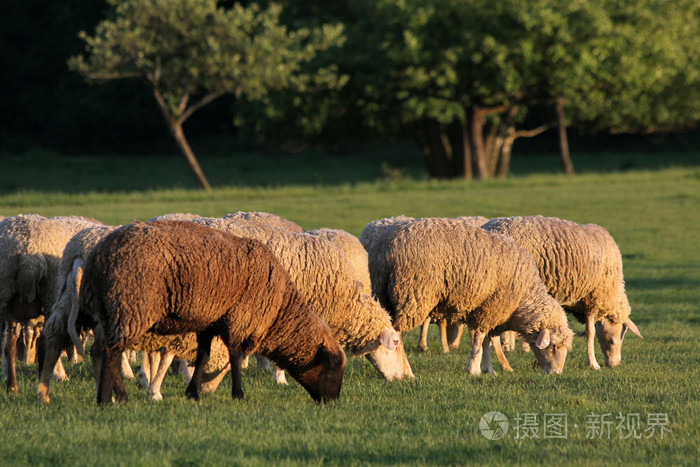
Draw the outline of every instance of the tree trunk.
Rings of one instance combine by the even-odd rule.
[[[486,119],[486,112],[479,109],[475,109],[472,118],[471,126],[472,146],[472,155],[474,166],[474,171],[477,178],[487,179],[489,177],[484,149],[483,130]]]
[[[557,100],[556,107],[559,132],[559,136],[561,156],[561,163],[563,171],[568,175],[572,175],[574,172],[573,164],[570,157],[566,127],[566,122],[564,109],[561,100]]]
[[[471,143],[468,129],[465,123],[464,125],[460,125],[461,132],[462,152],[463,163],[464,173],[464,178],[471,180],[473,177],[472,158],[471,147]]]
[[[211,188],[193,152],[187,141],[182,128],[182,125],[170,122],[171,128],[171,132],[181,152],[185,158],[192,173],[199,187],[200,188],[210,192]]]

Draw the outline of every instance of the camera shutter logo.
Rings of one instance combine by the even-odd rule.
[[[479,421],[479,430],[484,437],[489,440],[498,440],[504,437],[509,428],[509,423],[507,417],[501,413],[496,411],[492,411],[484,414]]]

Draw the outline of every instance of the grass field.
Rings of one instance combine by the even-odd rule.
[[[595,372],[585,368],[585,341],[578,337],[561,376],[545,376],[532,369],[532,355],[515,351],[508,356],[515,373],[469,378],[466,373],[467,345],[445,356],[440,352],[436,329],[431,329],[429,353],[418,351],[416,330],[404,337],[416,379],[387,384],[362,356],[349,360],[340,401],[317,407],[297,383],[279,388],[253,365],[244,372],[245,401],[231,401],[229,377],[218,390],[196,403],[185,399],[183,378],[169,375],[163,386],[164,401],[151,404],[133,382],[127,382],[128,405],[98,408],[88,363],[66,367],[72,381],[52,384],[52,403],[46,407],[35,401],[36,367],[19,365],[20,393],[11,396],[0,390],[0,463],[7,465],[244,465],[496,464],[616,465],[621,464],[697,465],[700,439],[700,233],[700,156],[688,155],[650,158],[631,154],[606,156],[599,162],[606,170],[594,172],[596,158],[575,162],[583,173],[572,178],[552,173],[526,173],[525,161],[508,180],[477,182],[427,180],[415,156],[329,158],[311,169],[312,156],[226,162],[218,158],[202,162],[216,188],[209,194],[186,188],[192,185],[178,159],[144,159],[60,158],[42,154],[22,157],[0,156],[0,214],[85,215],[114,225],[170,212],[192,212],[209,217],[240,210],[277,212],[309,229],[323,226],[346,229],[357,236],[367,221],[391,215],[430,216],[482,215],[487,217],[538,214],[600,224],[610,230],[621,248],[633,318],[646,339],[629,336],[624,341],[622,367]],[[492,410],[504,414],[510,429],[499,440],[489,440],[480,431],[480,418]],[[248,172],[241,176],[241,165],[249,164]],[[293,184],[281,183],[287,172]],[[581,331],[583,326],[572,322],[572,330]]]

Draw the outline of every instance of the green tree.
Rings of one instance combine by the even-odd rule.
[[[327,100],[315,100],[320,111],[307,113],[331,118],[322,124],[323,129],[351,129],[356,134],[393,135],[414,138],[423,150],[430,174],[435,177],[481,177],[504,176],[508,171],[511,151],[516,138],[533,136],[558,125],[562,149],[562,166],[568,174],[574,170],[567,153],[566,126],[572,124],[607,131],[651,131],[688,128],[697,125],[700,105],[698,79],[698,51],[700,39],[697,1],[683,0],[673,6],[662,0],[501,0],[356,0],[352,2],[313,3],[285,0],[285,11],[300,12],[285,21],[339,20],[345,24],[347,39],[343,52],[334,56],[342,72],[350,77],[349,84]]]
[[[99,23],[93,37],[82,31],[81,36],[86,44],[85,54],[70,58],[69,67],[92,81],[100,82],[128,78],[145,79],[153,89],[153,95],[179,148],[201,188],[208,190],[210,186],[184,134],[183,123],[196,112],[218,98],[228,93],[251,100],[262,99],[273,90],[288,89],[303,91],[315,86],[341,86],[343,81],[332,66],[317,69],[310,73],[302,68],[302,64],[313,59],[318,51],[342,44],[343,37],[342,26],[325,24],[314,28],[301,28],[291,31],[279,23],[281,7],[273,3],[263,10],[255,4],[245,7],[237,3],[229,8],[218,7],[216,0],[110,0],[111,9],[110,16]]]

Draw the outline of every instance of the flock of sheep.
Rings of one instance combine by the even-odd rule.
[[[325,228],[309,231],[274,214],[240,212],[219,218],[204,218],[190,214],[171,214],[119,227],[107,226],[90,218],[19,215],[0,219],[0,318],[4,324],[3,369],[9,391],[17,391],[16,364],[18,343],[29,363],[35,347],[39,374],[37,397],[48,403],[51,378],[67,379],[60,357],[65,350],[76,358],[83,355],[87,336],[94,335],[91,352],[98,404],[127,400],[123,377],[132,377],[129,352],[143,351],[139,384],[148,387],[149,400],[162,400],[161,383],[176,359],[187,380],[186,395],[197,400],[201,392],[212,392],[230,370],[233,398],[243,398],[241,371],[253,353],[263,369],[275,363],[275,382],[286,383],[285,371],[303,386],[317,403],[339,397],[347,353],[365,356],[387,381],[413,377],[400,334],[431,322],[439,322],[444,352],[449,350],[448,332],[455,348],[465,326],[470,330],[471,352],[467,366],[468,374],[493,373],[490,345],[504,371],[513,371],[504,355],[516,334],[533,352],[543,373],[561,373],[573,339],[566,312],[585,324],[588,367],[599,370],[593,346],[596,336],[608,367],[620,364],[622,341],[627,330],[642,336],[629,317],[630,308],[624,289],[621,254],[613,238],[600,226],[537,216],[488,219],[482,217],[430,218],[391,217],[368,222],[358,239],[345,231]],[[425,348],[425,332],[421,335],[421,348]]]

